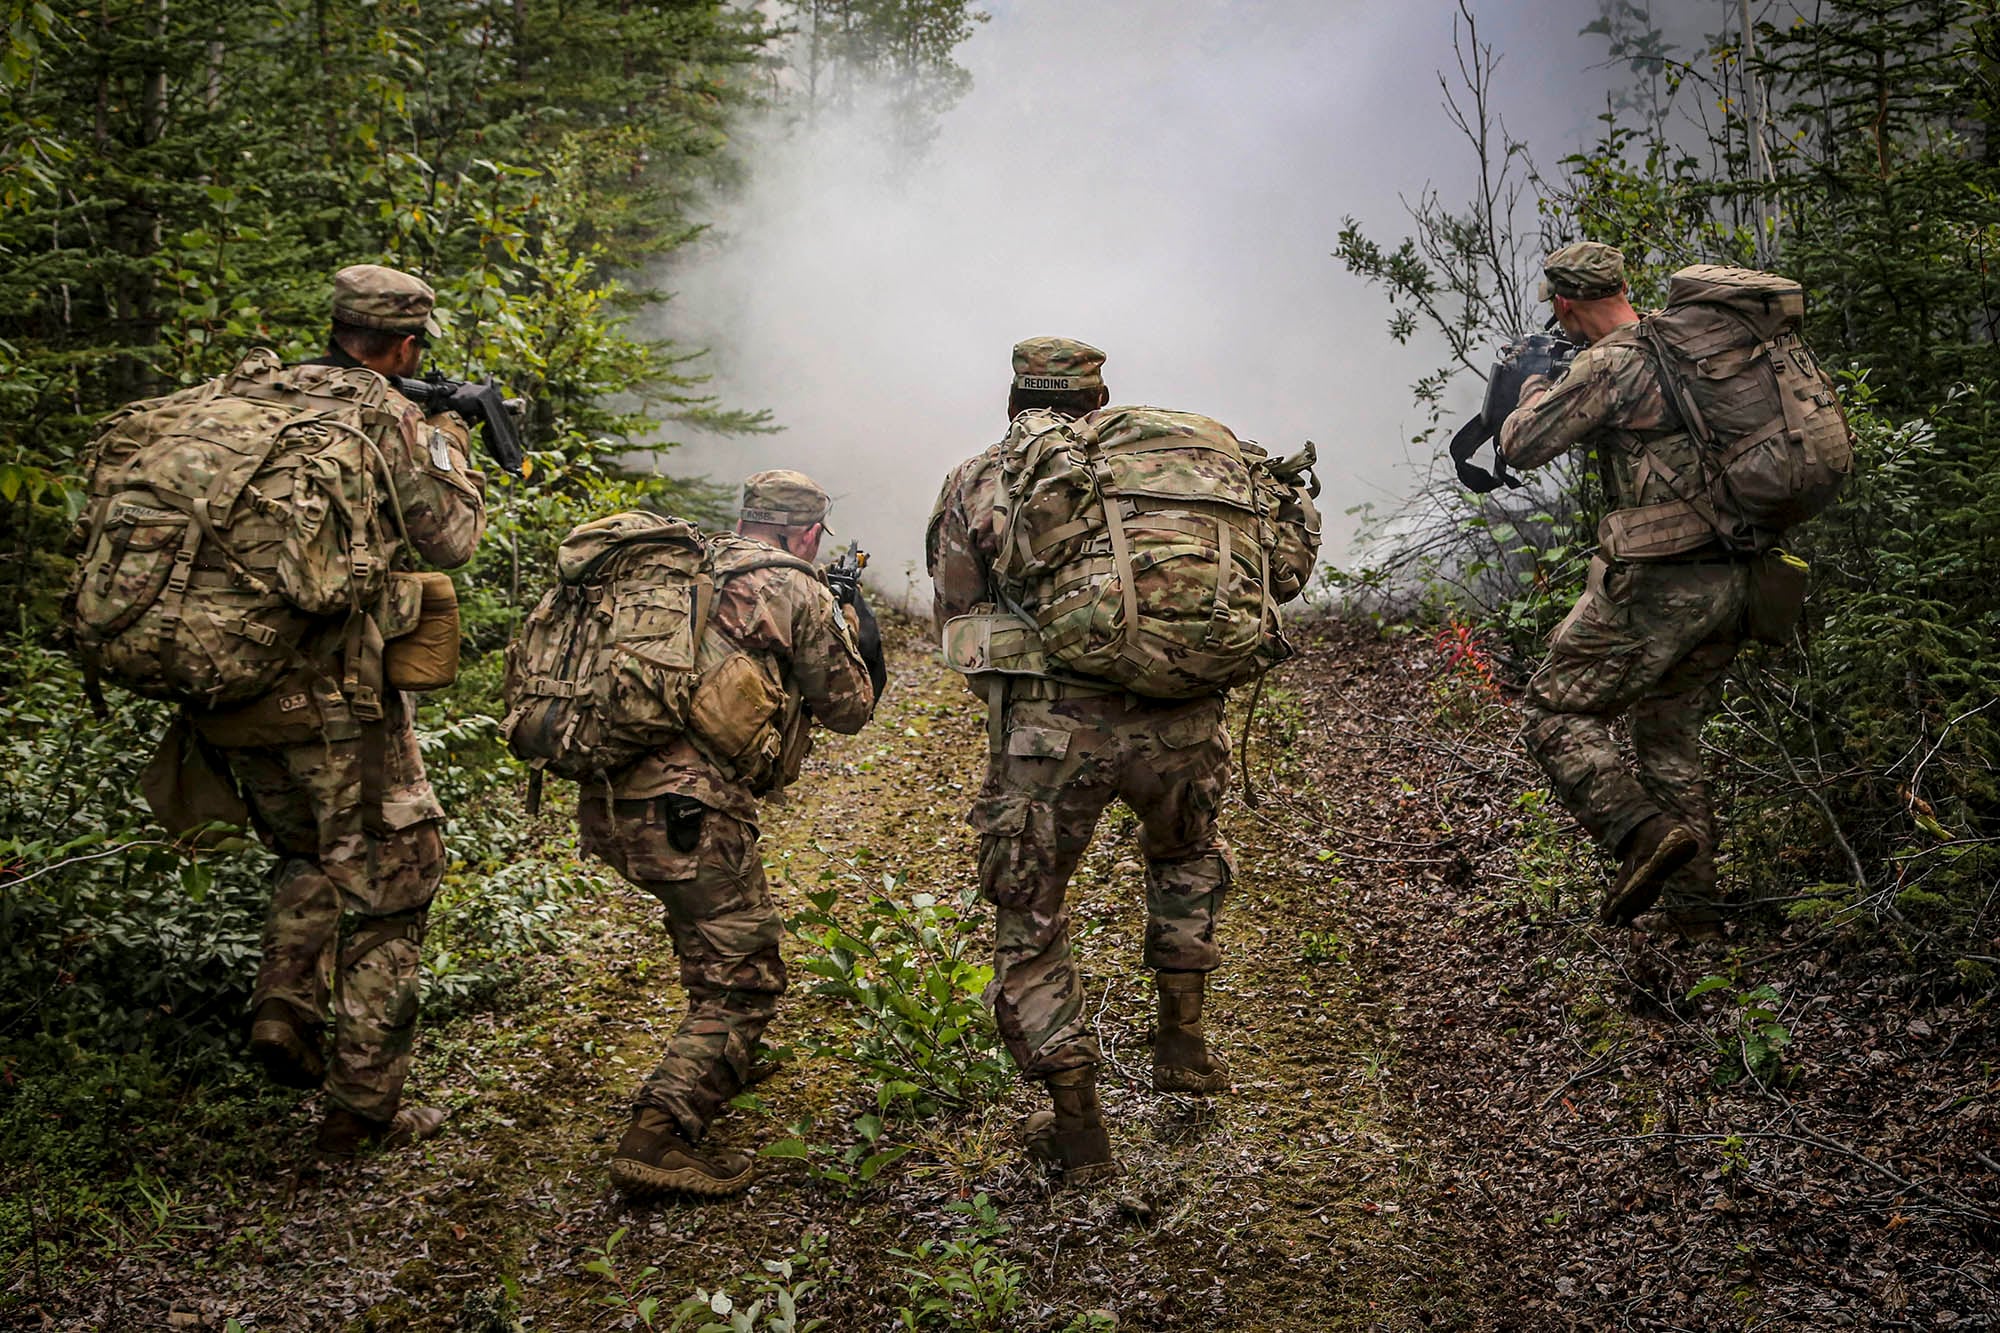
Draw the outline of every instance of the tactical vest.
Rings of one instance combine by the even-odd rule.
[[[69,621],[91,691],[101,674],[140,694],[209,709],[259,698],[295,669],[320,670],[302,646],[341,624],[336,685],[360,720],[381,717],[383,622],[396,613],[389,572],[405,539],[383,452],[398,428],[399,410],[382,377],[366,370],[283,365],[272,351],[258,348],[226,376],[168,396],[131,405],[109,418],[89,450],[89,505],[83,517],[84,550],[72,584]]]

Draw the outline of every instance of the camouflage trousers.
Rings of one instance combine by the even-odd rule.
[[[1144,962],[1156,970],[1212,971],[1221,961],[1214,930],[1234,864],[1216,822],[1230,775],[1229,743],[1220,697],[1185,704],[1133,703],[1124,695],[1094,695],[1045,700],[1016,700],[1007,705],[1001,753],[991,755],[985,785],[967,820],[981,834],[981,892],[996,906],[994,979],[989,990],[999,1032],[1017,1066],[1030,1078],[1099,1063],[1100,1045],[1085,1024],[1081,980],[1071,954],[1066,888],[1102,811],[1118,797],[1139,817],[1139,845],[1146,864],[1147,916]]]
[[[1609,853],[1616,854],[1627,835],[1654,814],[1667,813],[1696,833],[1701,852],[1666,888],[1667,902],[1696,904],[1713,898],[1715,827],[1709,787],[1699,753],[1700,730],[1718,706],[1722,679],[1744,640],[1750,593],[1750,569],[1741,563],[1593,562],[1586,591],[1552,637],[1549,656],[1528,685],[1525,741],[1559,799]],[[1627,716],[1633,761],[1628,765],[1612,732],[1613,721]]]
[[[279,999],[307,1023],[334,1025],[325,1084],[330,1102],[377,1121],[390,1118],[398,1107],[412,1056],[418,1011],[421,948],[429,905],[446,867],[439,805],[426,778],[407,708],[393,708],[384,723],[382,820],[371,832],[362,807],[363,740],[337,725],[332,736],[289,744],[223,750],[264,840],[281,858],[268,908],[253,1004]]]
[[[667,795],[641,800],[586,799],[580,803],[581,844],[631,883],[661,899],[689,1009],[660,1061],[639,1090],[634,1105],[656,1107],[674,1116],[690,1140],[699,1138],[724,1105],[745,1086],[760,1039],[787,985],[780,953],[781,923],[768,891],[755,826],[681,796]],[[699,834],[687,851],[675,846],[676,819],[686,844],[689,815],[699,817]]]

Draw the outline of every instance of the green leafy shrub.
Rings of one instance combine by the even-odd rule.
[[[1784,999],[1769,983],[1743,988],[1729,977],[1710,974],[1688,991],[1689,1002],[1714,992],[1728,991],[1731,1004],[1723,1032],[1714,1040],[1717,1059],[1715,1081],[1726,1087],[1748,1077],[1760,1085],[1772,1082],[1783,1073],[1782,1057],[1793,1036],[1782,1018]]]
[[[880,893],[870,893],[846,920],[835,910],[840,894],[831,888],[807,894],[809,906],[787,925],[812,951],[802,966],[818,980],[813,993],[835,999],[853,1020],[852,1030],[810,1035],[804,1044],[810,1052],[862,1067],[877,1080],[878,1109],[928,1115],[945,1108],[964,1110],[999,1099],[1012,1085],[1012,1075],[983,997],[993,972],[976,940],[982,904],[970,889],[948,901],[927,893],[908,894],[902,875],[883,874]]]
[[[826,1262],[823,1236],[809,1234],[797,1252],[782,1260],[763,1260],[760,1271],[743,1274],[712,1289],[701,1287],[673,1307],[671,1318],[663,1323],[663,1300],[654,1288],[661,1269],[648,1263],[634,1273],[619,1269],[614,1252],[629,1231],[621,1226],[602,1246],[589,1248],[584,1270],[600,1279],[610,1289],[598,1295],[599,1304],[626,1315],[634,1326],[688,1333],[809,1333],[826,1325],[823,1318],[801,1318],[799,1306],[823,1285]]]

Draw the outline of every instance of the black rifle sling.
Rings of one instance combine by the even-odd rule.
[[[1524,483],[1508,472],[1504,456],[1496,443],[1494,469],[1489,472],[1470,461],[1475,452],[1498,434],[1498,426],[1488,421],[1483,414],[1474,417],[1458,430],[1451,442],[1448,451],[1461,484],[1476,494],[1484,494],[1502,487],[1517,488]]]

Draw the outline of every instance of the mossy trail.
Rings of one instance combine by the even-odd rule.
[[[62,1302],[81,1327],[156,1328],[176,1317],[192,1327],[412,1329],[459,1328],[510,1284],[529,1328],[617,1328],[625,1318],[601,1303],[615,1286],[582,1266],[621,1227],[613,1262],[623,1277],[657,1266],[641,1289],[672,1303],[797,1250],[811,1232],[823,1235],[829,1279],[808,1308],[836,1329],[891,1328],[907,1279],[892,1251],[952,1236],[962,1220],[946,1208],[983,1191],[1011,1229],[997,1245],[1027,1269],[1027,1298],[1008,1328],[1058,1327],[1089,1308],[1116,1312],[1122,1328],[1373,1327],[1390,1308],[1443,1314],[1457,1305],[1450,1251],[1431,1244],[1408,1184],[1426,1169],[1384,1081],[1392,1039],[1371,986],[1328,942],[1344,935],[1330,862],[1302,852],[1300,839],[1237,807],[1227,821],[1241,861],[1211,1013],[1237,1071],[1234,1095],[1207,1100],[1152,1095],[1146,1046],[1152,992],[1140,959],[1143,901],[1131,821],[1114,808],[1072,886],[1076,939],[1108,1061],[1106,1109],[1125,1176],[1108,1189],[1053,1191],[1010,1143],[1011,1125],[1041,1101],[1031,1089],[986,1112],[903,1131],[918,1149],[859,1197],[842,1197],[778,1162],[748,1195],[729,1203],[628,1206],[609,1192],[602,1166],[634,1086],[677,1021],[682,1001],[672,954],[649,898],[613,884],[577,908],[583,934],[568,956],[537,961],[529,979],[486,1010],[427,1031],[413,1086],[453,1112],[448,1133],[423,1149],[320,1174],[305,1158],[315,1107],[305,1103],[239,1132],[271,1149],[256,1175],[192,1184],[182,1203],[202,1229],[163,1236],[159,1248],[121,1260]],[[825,737],[791,800],[766,808],[764,851],[782,907],[795,911],[829,865],[903,874],[909,891],[952,893],[973,884],[973,837],[960,820],[983,769],[984,728],[978,704],[907,629],[893,636],[895,684],[874,725],[857,738]],[[852,1115],[873,1108],[873,1089],[842,1065],[796,1060],[756,1091],[766,1111],[735,1111],[715,1131],[723,1141],[753,1148],[802,1120],[839,1142]],[[793,957],[793,987],[770,1040],[847,1021],[809,988]],[[1365,774],[1317,775],[1345,785]]]
[[[1111,811],[1072,885],[1075,940],[1106,1061],[1104,1103],[1124,1177],[1104,1188],[1053,1190],[1009,1142],[1012,1125],[1042,1100],[1028,1088],[981,1112],[891,1127],[914,1150],[858,1195],[838,1192],[775,1160],[749,1194],[729,1202],[628,1205],[610,1193],[603,1165],[632,1091],[682,1012],[674,960],[650,898],[610,882],[573,905],[574,948],[530,961],[524,981],[484,1008],[426,1030],[414,1088],[453,1111],[446,1135],[422,1149],[317,1173],[306,1152],[318,1107],[280,1094],[193,1094],[183,1149],[152,1167],[172,1191],[153,1222],[12,1286],[30,1327],[396,1330],[507,1330],[506,1306],[531,1330],[631,1328],[640,1300],[675,1303],[806,1248],[818,1285],[802,1311],[836,1333],[900,1328],[916,1248],[961,1234],[968,1200],[988,1195],[1004,1228],[988,1254],[1022,1266],[1022,1297],[991,1329],[1062,1330],[1085,1311],[1111,1311],[1121,1329],[1781,1328],[1796,1310],[1867,1326],[1920,1313],[1936,1327],[2000,1310],[1998,1177],[1984,1170],[2000,1127],[1987,1005],[1825,934],[1754,923],[1729,946],[1677,950],[1645,931],[1603,932],[1590,919],[1596,872],[1572,831],[1545,812],[1511,737],[1512,711],[1456,680],[1424,642],[1330,624],[1301,632],[1304,650],[1268,690],[1251,752],[1259,805],[1233,799],[1224,823],[1239,856],[1210,1014],[1237,1079],[1231,1094],[1207,1100],[1150,1093],[1141,878],[1130,816]],[[764,852],[785,910],[825,883],[854,899],[889,873],[910,893],[956,894],[973,884],[974,837],[960,819],[984,766],[981,708],[904,624],[892,631],[893,691],[861,737],[826,737],[790,803],[766,807]],[[845,1146],[854,1117],[874,1109],[874,1083],[839,1061],[798,1059],[717,1126],[722,1142],[754,1148],[791,1132]],[[1770,1078],[1729,1077],[1738,995],[1768,981],[1797,1037]],[[770,1039],[843,1031],[852,1017],[816,995],[790,940],[793,986]],[[567,823],[547,813],[548,855],[574,855]],[[619,1232],[608,1277],[587,1267]],[[1699,1001],[1689,994],[1706,974],[1727,980]]]

